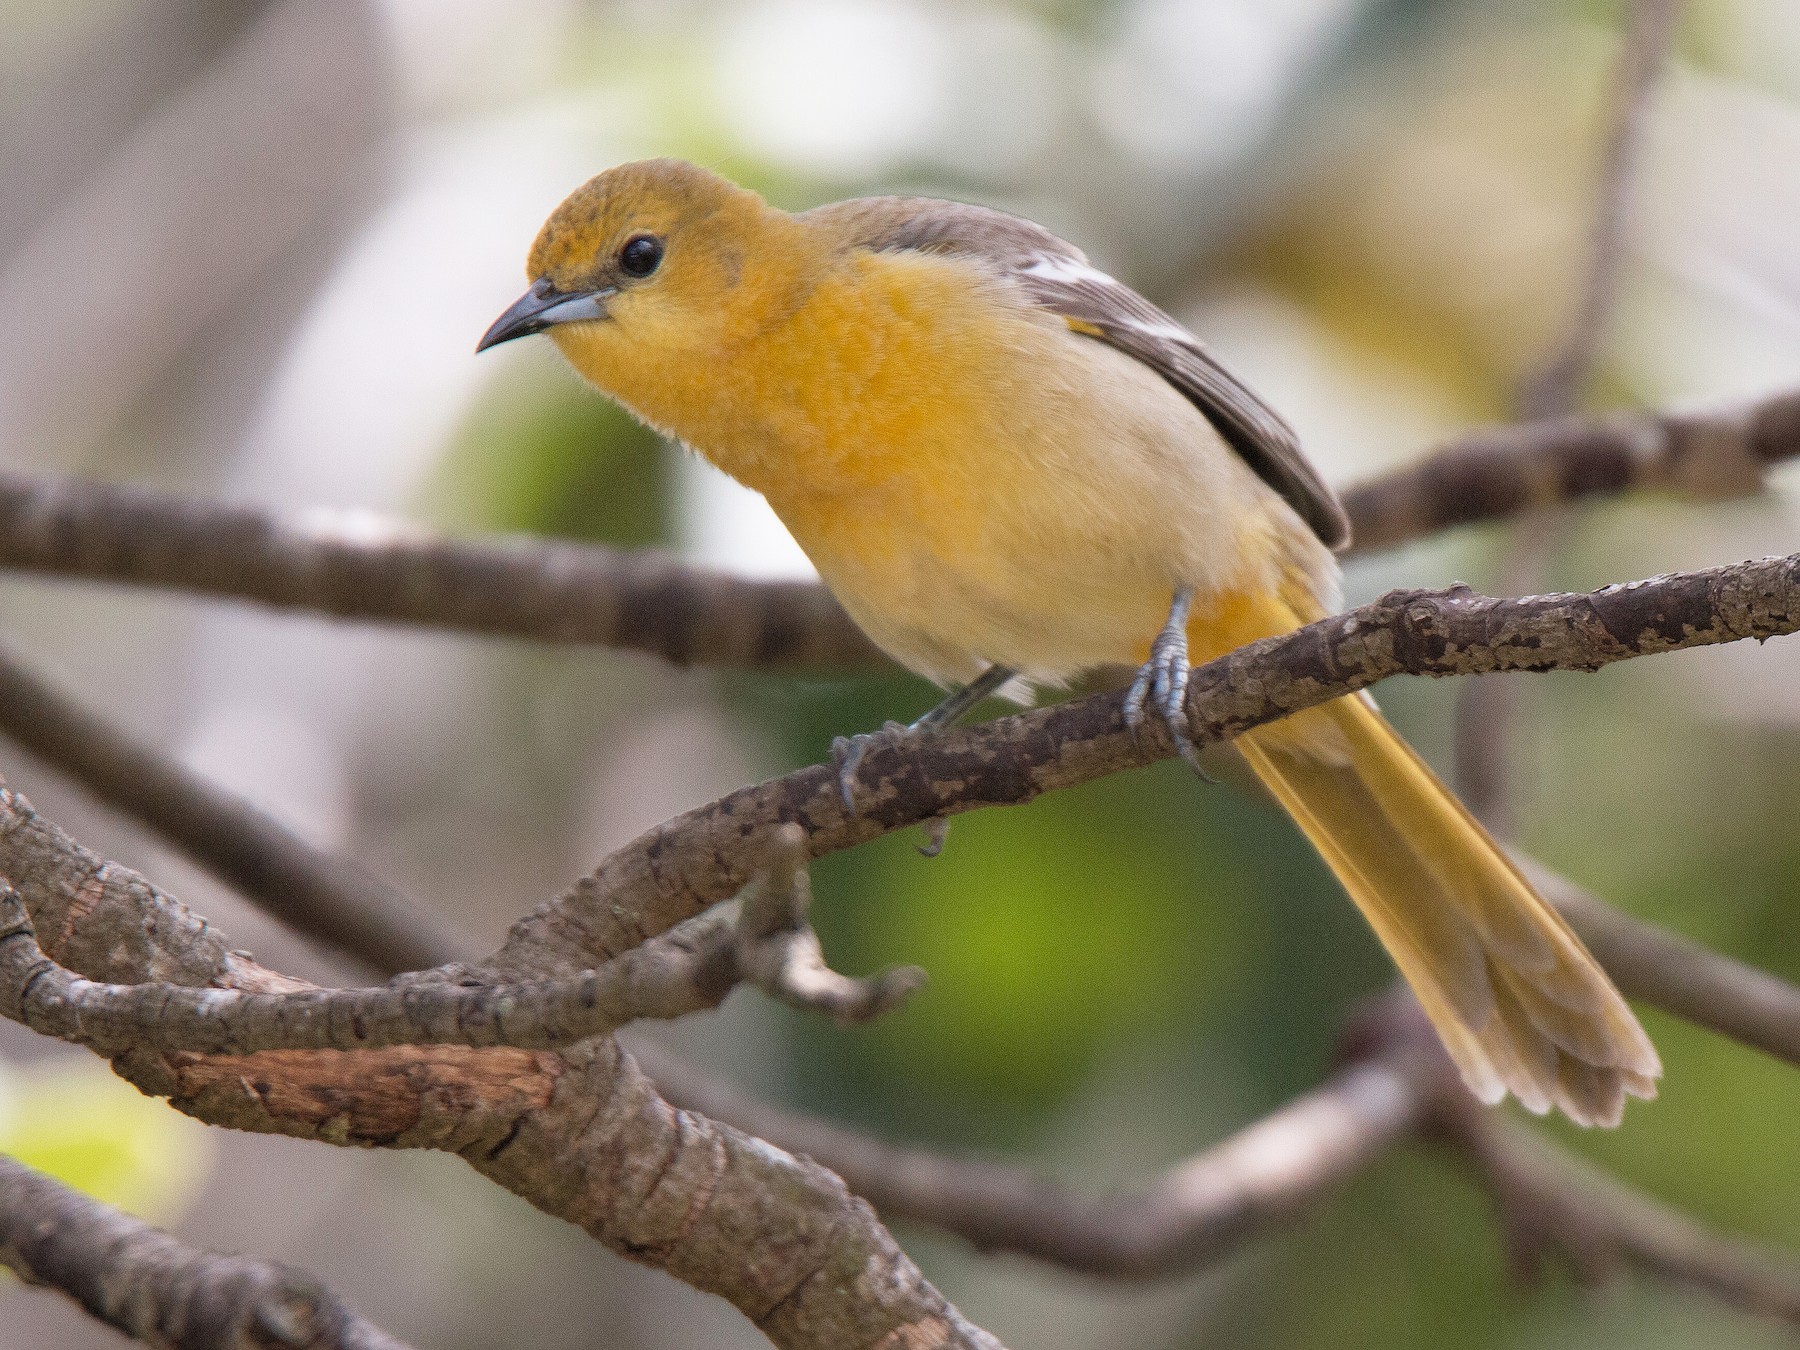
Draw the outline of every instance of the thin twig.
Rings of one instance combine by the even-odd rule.
[[[109,806],[145,824],[193,860],[298,933],[386,972],[436,967],[468,952],[437,917],[352,861],[317,848],[249,802],[221,788],[129,736],[36,677],[0,643],[0,732],[56,767]]]
[[[1535,1275],[1548,1251],[1562,1252],[1585,1283],[1601,1284],[1628,1266],[1711,1293],[1729,1304],[1800,1325],[1800,1264],[1791,1254],[1772,1251],[1720,1234],[1689,1215],[1605,1173],[1535,1132],[1494,1113],[1463,1112],[1449,1125],[1449,1137],[1465,1151],[1493,1195],[1507,1229],[1516,1268],[1527,1278]]]
[[[1571,412],[1590,379],[1616,305],[1626,250],[1628,217],[1652,93],[1667,64],[1683,6],[1682,0],[1632,0],[1610,91],[1608,116],[1577,301],[1563,336],[1543,366],[1521,386],[1517,407],[1522,419],[1556,417]]]
[[[309,1277],[277,1263],[200,1251],[141,1221],[125,1215],[0,1154],[0,1262],[28,1281],[54,1288],[112,1327],[162,1350],[223,1350],[227,1347],[261,1347],[270,1350],[407,1350],[401,1343],[361,1318]]]
[[[1514,402],[1521,421],[1563,417],[1574,411],[1597,365],[1617,300],[1625,253],[1629,208],[1652,90],[1669,57],[1682,0],[1632,0],[1613,80],[1607,126],[1577,298],[1565,331],[1540,368],[1521,381]],[[1512,797],[1514,738],[1519,688],[1486,681],[1463,689],[1456,708],[1455,779],[1466,805],[1499,837],[1515,833]],[[1540,508],[1520,515],[1498,570],[1495,589],[1507,594],[1526,594],[1544,588],[1547,562],[1568,526],[1566,513]]]

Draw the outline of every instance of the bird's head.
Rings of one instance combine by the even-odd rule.
[[[614,364],[628,347],[636,361],[714,349],[760,317],[771,289],[778,288],[784,250],[777,237],[793,220],[754,194],[711,172],[677,159],[656,159],[620,165],[591,179],[556,208],[540,231],[528,257],[529,290],[487,330],[476,350],[535,333],[548,332],[569,359],[584,372]]]

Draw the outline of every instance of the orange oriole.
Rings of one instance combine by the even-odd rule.
[[[548,218],[529,255],[530,290],[485,334],[480,348],[545,330],[581,374],[636,415],[765,496],[854,619],[899,663],[942,684],[964,686],[923,721],[944,722],[1015,676],[1052,685],[1099,664],[1142,664],[1126,706],[1134,725],[1152,704],[1189,753],[1182,702],[1190,664],[1321,617],[1337,604],[1335,549],[1348,541],[1348,521],[1285,423],[1167,314],[1090,265],[1079,250],[1027,220],[956,202],[897,197],[851,200],[792,215],[708,171],[674,160],[653,160],[610,169],[576,191]],[[1354,695],[1244,734],[1235,744],[1337,875],[1412,986],[1473,1093],[1491,1104],[1510,1091],[1536,1113],[1557,1106],[1580,1123],[1616,1124],[1626,1094],[1653,1097],[1661,1064],[1633,1014],[1589,952],[1367,699]]]

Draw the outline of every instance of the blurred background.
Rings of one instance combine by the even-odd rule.
[[[1622,9],[1599,0],[984,0],[0,0],[0,463],[297,510],[388,513],[454,532],[512,530],[662,547],[753,575],[805,575],[806,563],[761,504],[592,396],[541,342],[472,357],[474,339],[522,286],[525,248],[559,198],[608,164],[658,153],[697,159],[794,208],[873,190],[953,195],[1031,214],[1184,318],[1295,422],[1329,477],[1342,483],[1410,458],[1455,429],[1498,417],[1572,305]],[[961,1153],[1023,1160],[1094,1195],[1131,1186],[1317,1081],[1353,1004],[1389,979],[1379,950],[1294,830],[1263,802],[1168,764],[1006,812],[962,817],[935,862],[899,837],[819,865],[817,923],[841,968],[921,962],[934,978],[906,1012],[852,1032],[739,993],[721,1013],[645,1032],[762,1096]],[[42,672],[147,738],[438,907],[478,945],[645,827],[748,781],[822,758],[831,736],[923,711],[933,692],[908,677],[719,676],[619,654],[378,630],[92,586],[0,579],[0,629]],[[644,1350],[764,1344],[733,1309],[621,1260],[442,1157],[363,1153],[206,1131],[8,1024],[0,1028],[0,1145],[210,1246],[258,1252],[308,1268],[395,1335],[437,1350],[516,1345]],[[1143,1287],[1104,1286],[902,1228],[907,1248],[973,1319],[1017,1347],[1719,1347],[1791,1345],[1790,1332],[1657,1284],[1517,1289],[1484,1199],[1452,1163],[1404,1149],[1304,1224],[1202,1275]],[[1800,646],[1777,642],[1521,682],[1513,787],[1522,844],[1613,902],[1792,978],[1800,978]],[[1800,362],[1800,17],[1791,0],[1692,0],[1651,117],[1624,287],[1593,405],[1688,405],[1790,386]],[[1800,1246],[1800,1075],[1652,1013],[1669,1072],[1662,1101],[1577,1147],[1718,1226]],[[1800,548],[1793,494],[1711,504],[1639,499],[1572,512],[1537,565],[1544,586],[1576,587]],[[7,748],[5,777],[92,849],[148,872],[274,966],[322,980],[347,978],[130,825],[101,812],[44,766]],[[1484,527],[1353,565],[1352,601],[1399,584],[1496,583],[1509,532]],[[51,1294],[5,1287],[3,1344],[56,1350],[123,1344]],[[1454,687],[1395,681],[1383,704],[1434,763],[1450,765]]]

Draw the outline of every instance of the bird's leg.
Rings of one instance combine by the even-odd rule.
[[[993,665],[968,684],[953,692],[911,724],[907,729],[914,732],[948,726],[958,721],[982,701],[1000,690],[1017,673],[1009,668]]]
[[[1193,601],[1193,586],[1181,586],[1175,590],[1168,618],[1152,644],[1150,654],[1124,697],[1124,719],[1134,732],[1142,725],[1148,705],[1153,704],[1168,728],[1180,756],[1206,781],[1213,782],[1200,763],[1198,749],[1191,738],[1186,713],[1186,695],[1191,672],[1186,628]]]
[[[909,736],[951,725],[1014,677],[1016,671],[996,665],[990,667],[968,684],[956,690],[910,725],[888,722],[880,731],[836,738],[832,744],[832,756],[838,768],[838,785],[846,808],[855,811],[853,791],[856,771],[867,751],[880,740]],[[933,837],[931,855],[941,848],[944,822],[940,821],[926,828]]]

